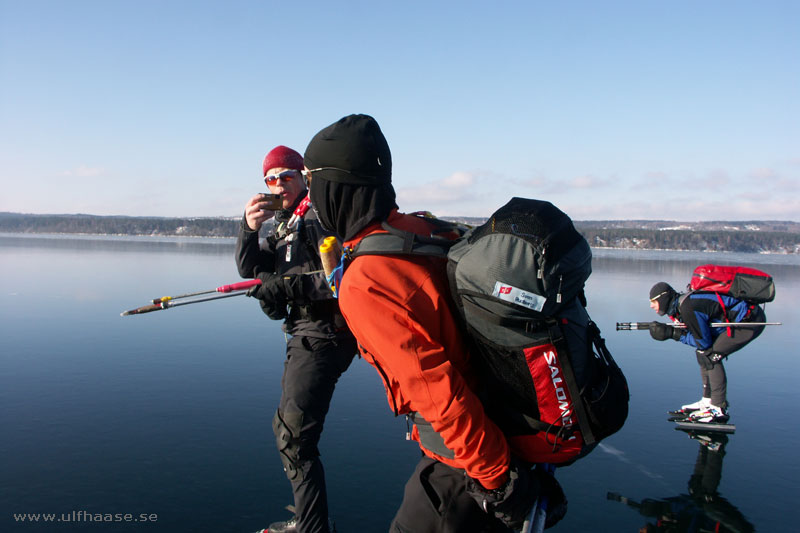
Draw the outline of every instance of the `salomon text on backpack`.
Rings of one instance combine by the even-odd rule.
[[[627,419],[629,394],[626,379],[608,351],[596,325],[591,321],[585,309],[584,285],[591,272],[591,252],[587,242],[575,229],[568,216],[548,202],[514,197],[485,223],[452,242],[433,236],[426,238],[383,225],[388,233],[368,235],[350,252],[351,257],[367,254],[400,255],[446,255],[450,288],[482,380],[481,398],[488,414],[505,433],[515,454],[528,461],[567,464],[591,450],[600,440],[618,431]]]

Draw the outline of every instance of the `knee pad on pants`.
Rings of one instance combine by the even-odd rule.
[[[298,476],[302,469],[301,462],[303,458],[303,452],[300,437],[300,433],[303,421],[303,413],[285,413],[278,410],[272,420],[272,426],[276,439],[277,446],[284,469],[289,480],[294,481]]]
[[[700,367],[706,370],[710,370],[714,368],[715,362],[710,359],[708,355],[702,354],[697,352],[696,355],[697,361]]]

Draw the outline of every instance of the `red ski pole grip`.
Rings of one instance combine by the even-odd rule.
[[[217,292],[226,293],[234,291],[245,290],[250,288],[261,284],[261,279],[253,279],[237,283],[226,285],[221,286],[216,289]]]

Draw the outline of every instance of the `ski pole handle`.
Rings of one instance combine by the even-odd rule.
[[[245,281],[226,285],[216,288],[216,292],[226,293],[234,291],[245,290],[250,288],[261,284],[261,279],[253,279]]]
[[[616,322],[616,331],[639,330],[649,330],[650,325],[654,322]]]

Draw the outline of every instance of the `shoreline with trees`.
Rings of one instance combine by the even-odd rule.
[[[750,253],[800,254],[800,223],[788,221],[712,221],[686,222],[651,220],[623,220],[583,221],[575,220],[574,224],[591,246],[597,248],[688,251],[716,251]],[[241,217],[155,217],[105,216],[74,214],[41,215],[3,212],[0,216],[0,233],[27,234],[68,234],[124,236],[236,238]],[[478,226],[487,219],[476,217],[442,217],[444,219]]]

